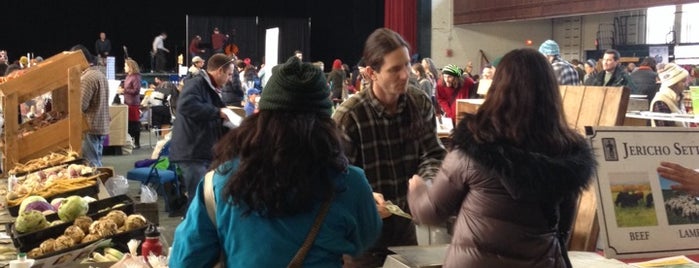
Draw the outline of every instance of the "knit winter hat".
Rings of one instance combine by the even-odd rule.
[[[586,62],[586,64],[593,68],[595,68],[597,63],[594,59],[588,59]]]
[[[560,50],[559,46],[555,41],[551,40],[547,40],[539,46],[539,50],[542,54],[547,55],[560,55]]]
[[[449,64],[442,69],[442,74],[447,74],[456,77],[461,77],[463,73],[462,69],[455,65],[451,64]]]
[[[669,87],[687,78],[689,74],[685,69],[681,67],[674,63],[667,63],[664,68],[658,75],[660,79],[662,87]]]
[[[342,61],[338,59],[333,60],[332,69],[341,69],[342,67]]]
[[[261,97],[258,106],[260,111],[269,110],[298,111],[324,113],[331,114],[332,103],[329,97],[330,91],[324,73],[318,68],[310,63],[303,63],[297,57],[292,56],[284,63],[273,67],[272,71],[272,75],[262,91]]]

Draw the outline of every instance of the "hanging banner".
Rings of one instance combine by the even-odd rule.
[[[676,183],[659,176],[656,170],[661,161],[674,162],[693,169],[699,168],[699,129],[668,127],[662,128],[640,127],[589,127],[587,133],[598,162],[597,179],[595,183],[597,198],[597,213],[601,231],[599,244],[603,245],[604,255],[609,258],[630,258],[661,257],[699,253],[699,199],[684,192],[672,190],[670,186]]]

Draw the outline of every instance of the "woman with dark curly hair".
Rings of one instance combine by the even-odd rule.
[[[420,176],[413,176],[409,183],[408,203],[414,220],[424,224],[437,224],[458,213],[454,228],[452,240],[446,255],[445,267],[570,267],[566,252],[568,233],[572,226],[578,196],[588,185],[596,167],[594,155],[585,138],[566,124],[559,87],[551,66],[541,53],[532,49],[516,49],[506,54],[499,64],[486,99],[475,114],[464,117],[452,134],[452,149],[445,158],[439,171],[429,188]]]
[[[339,130],[330,116],[332,103],[329,97],[330,91],[322,71],[308,63],[303,63],[294,56],[284,64],[273,67],[274,74],[266,85],[259,103],[259,112],[245,118],[239,126],[226,134],[215,146],[214,152],[212,185],[215,203],[213,207],[214,223],[207,212],[206,199],[206,179],[200,184],[183,221],[176,229],[170,260],[170,267],[211,267],[222,256],[227,267],[286,267],[303,243],[321,207],[330,204],[315,239],[303,263],[303,267],[342,267],[342,254],[358,255],[373,243],[378,236],[382,225],[370,187],[362,169],[349,165],[342,148]]]

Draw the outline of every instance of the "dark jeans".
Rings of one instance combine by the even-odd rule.
[[[154,57],[155,59],[155,64],[154,68],[156,72],[165,72],[165,68],[167,60],[166,59],[166,53],[164,50],[160,50],[160,48],[155,55]]]
[[[343,268],[365,268],[382,267],[387,256],[394,253],[387,248],[390,246],[404,246],[417,245],[416,230],[414,223],[411,220],[393,215],[383,220],[383,225],[380,237],[374,244],[374,245],[365,252],[355,257],[343,256],[344,263]]]
[[[139,147],[140,147],[140,139],[141,125],[140,121],[129,121],[128,124],[128,134],[133,138],[134,142],[134,146]]]
[[[184,182],[188,199],[187,206],[188,207],[196,193],[197,186],[207,172],[210,162],[206,161],[179,161],[177,163],[181,171],[182,178]]]

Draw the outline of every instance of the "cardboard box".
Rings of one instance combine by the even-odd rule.
[[[133,207],[134,207],[134,212],[142,214],[148,221],[153,223],[157,225],[159,225],[159,217],[158,204],[157,202],[155,203],[135,203]]]
[[[126,139],[128,127],[128,105],[112,105],[108,107],[111,120],[109,126],[109,146],[122,146],[126,144]]]

